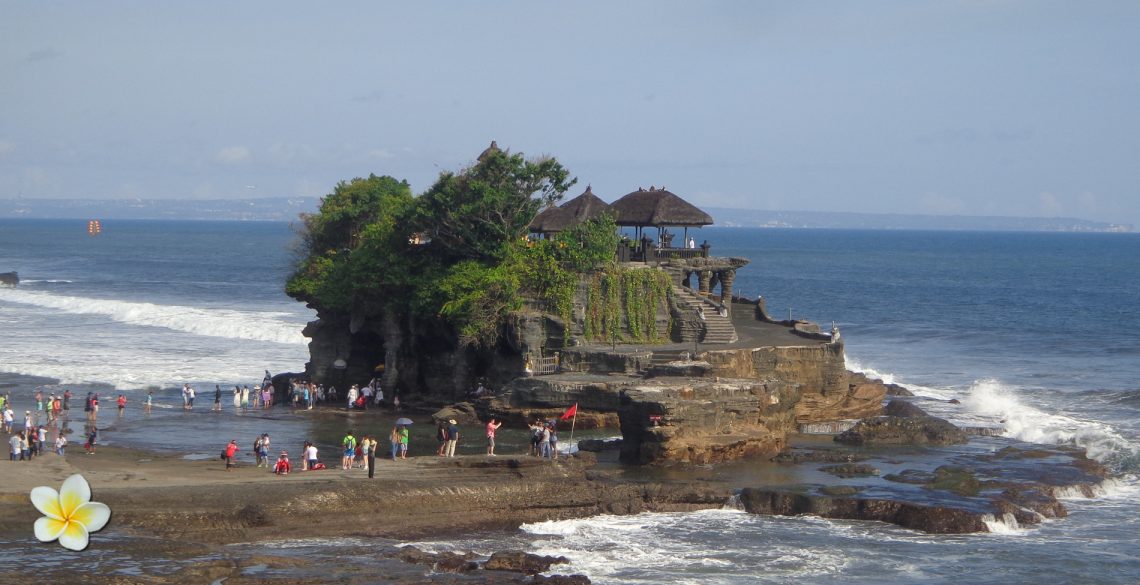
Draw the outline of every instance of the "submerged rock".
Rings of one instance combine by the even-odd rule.
[[[533,554],[520,551],[495,552],[483,565],[484,570],[493,570],[517,572],[533,575],[547,571],[552,565],[565,563],[569,560],[561,556],[557,557]]]
[[[877,449],[865,451],[870,463],[846,463],[820,469],[843,478],[827,484],[799,484],[741,489],[739,500],[746,511],[761,514],[789,515],[810,514],[826,518],[882,521],[925,532],[946,534],[989,531],[987,523],[996,518],[1013,518],[1021,526],[1039,524],[1043,519],[1064,517],[1068,514],[1059,497],[1076,493],[1091,496],[1107,474],[1106,469],[1077,448],[1019,443],[999,438],[977,438],[972,444],[912,449]],[[880,462],[900,471],[880,477],[853,472],[873,470]],[[822,448],[799,461],[828,460]],[[847,457],[849,453],[836,448],[835,459]],[[819,482],[818,474],[804,476]]]
[[[848,463],[846,464],[827,466],[821,468],[822,471],[841,477],[849,477],[864,476],[879,475],[880,471],[871,465],[855,463]]]
[[[848,445],[945,445],[966,443],[968,439],[966,434],[959,428],[943,419],[925,415],[905,418],[896,416],[889,416],[873,419],[864,419],[849,430],[835,437],[834,441]]]

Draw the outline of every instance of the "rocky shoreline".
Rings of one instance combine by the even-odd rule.
[[[224,578],[226,583],[369,582],[366,568],[354,566],[327,577],[307,574],[303,580],[251,575],[249,567],[281,567],[286,574],[296,574],[300,560],[283,553],[234,554],[232,547],[287,540],[358,539],[377,543],[376,557],[383,558],[395,582],[520,582],[586,583],[584,576],[549,577],[506,571],[498,561],[457,553],[450,555],[409,549],[400,543],[455,535],[515,531],[523,523],[648,512],[683,512],[730,506],[752,514],[811,515],[835,519],[879,521],[936,534],[985,532],[996,522],[1022,527],[1067,515],[1060,496],[1094,496],[1106,470],[1075,448],[1031,445],[997,437],[972,436],[962,443],[876,446],[874,440],[858,446],[844,445],[827,436],[799,436],[778,457],[714,465],[626,466],[616,462],[620,446],[610,443],[599,453],[583,452],[553,461],[524,456],[438,458],[421,456],[382,470],[372,481],[359,470],[329,470],[276,477],[251,467],[226,475],[215,462],[187,461],[176,456],[124,449],[104,449],[96,456],[43,457],[26,464],[14,463],[0,493],[0,524],[4,540],[16,542],[30,538],[30,526],[39,515],[26,498],[32,486],[57,484],[72,473],[82,473],[92,485],[94,497],[114,510],[109,535],[95,534],[92,548],[160,555],[178,569],[169,574],[85,576],[89,583],[175,583]],[[76,569],[63,566],[47,570],[46,576],[66,583]],[[55,544],[38,546],[35,554],[56,554]],[[520,565],[533,567],[532,558],[511,553]],[[546,565],[539,573],[557,570],[557,565]],[[219,557],[201,564],[202,556]]]

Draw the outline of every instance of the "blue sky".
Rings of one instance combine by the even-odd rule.
[[[663,185],[699,205],[761,209],[1070,217],[1140,224],[1136,161],[1140,148],[1139,3],[1022,1],[736,2],[141,2],[0,2],[0,197],[210,198],[325,195],[338,181],[374,172],[408,179],[419,192],[443,169],[456,170],[470,163],[492,139],[517,152],[555,155],[582,183],[610,201],[640,186]]]

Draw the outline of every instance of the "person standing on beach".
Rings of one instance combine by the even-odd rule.
[[[189,395],[190,387],[188,383],[184,383],[181,393],[183,401],[183,409],[186,410],[190,408],[190,400]]]
[[[57,434],[54,445],[56,454],[60,456],[65,456],[65,449],[68,442],[66,437],[61,429]]]
[[[215,390],[214,401],[212,409],[214,411],[219,412],[222,410],[221,403],[221,398],[222,392],[219,385],[215,385]]]
[[[406,460],[409,444],[410,433],[409,428],[405,425],[400,425],[399,430],[399,448],[400,458]]]
[[[152,411],[153,401],[153,395],[154,391],[149,389],[144,405],[144,413],[149,415]]]
[[[236,410],[240,409],[240,395],[241,391],[240,386],[235,385],[233,392],[233,405]]]
[[[121,418],[124,416],[127,400],[124,394],[120,394],[117,399],[118,416]]]
[[[32,457],[32,452],[28,435],[25,431],[18,434],[19,439],[20,457],[20,461],[30,461]]]
[[[22,460],[22,454],[23,455],[20,437],[18,433],[16,434],[12,434],[9,440],[10,450],[10,460],[15,461]]]
[[[391,459],[396,462],[398,456],[400,436],[399,438],[398,426],[394,425],[390,433]]]
[[[6,433],[11,433],[14,420],[14,413],[11,408],[11,406],[6,404],[3,410],[3,431]]]
[[[451,418],[448,422],[447,433],[448,431],[448,439],[446,449],[446,457],[455,457],[455,451],[460,435],[456,420]]]
[[[362,442],[362,448],[369,479],[374,479],[375,463],[375,454],[378,447],[378,442],[369,435],[366,435]]]
[[[543,425],[540,438],[539,447],[540,457],[545,458],[550,458],[550,431],[549,426]]]
[[[437,425],[437,436],[438,442],[437,455],[441,457],[446,455],[447,435],[448,437],[447,428],[447,421],[440,421]]]
[[[261,455],[262,449],[262,436],[258,435],[255,439],[252,449],[252,453],[255,457],[256,466],[261,468],[263,460]]]
[[[494,449],[495,451],[495,438],[497,429],[503,424],[495,421],[497,420],[493,418],[486,424],[487,448],[487,456],[495,456]]]
[[[37,454],[42,456],[45,452],[45,445],[47,441],[47,430],[44,425],[40,425],[37,430],[35,435],[36,443],[36,450]]]
[[[233,461],[234,457],[239,450],[236,439],[232,439],[228,445],[224,448],[223,454],[225,459],[227,472],[236,466]]]
[[[348,389],[346,400],[347,400],[347,408],[352,409],[356,406],[356,402],[358,397],[358,390],[355,384]]]
[[[193,387],[188,386],[188,390],[187,394],[188,400],[188,409],[192,410],[194,405],[194,401],[196,397],[196,392]]]
[[[97,428],[92,425],[87,441],[84,446],[87,454],[91,455],[95,454],[97,441]]]
[[[349,470],[351,467],[352,461],[355,455],[355,450],[357,441],[351,429],[342,440],[343,453],[342,460],[342,470]]]
[[[241,389],[240,401],[240,405],[242,409],[246,409],[249,407],[250,401],[249,397],[250,393],[250,389],[247,384]]]
[[[65,413],[69,411],[69,404],[72,397],[72,392],[69,390],[65,390],[64,395],[63,393],[62,409]]]

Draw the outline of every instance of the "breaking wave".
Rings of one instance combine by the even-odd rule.
[[[286,344],[303,344],[308,343],[297,323],[282,319],[283,313],[243,311],[224,309],[205,309],[193,307],[56,295],[39,291],[3,290],[0,294],[0,300],[62,311],[63,313],[105,316],[116,322],[137,326],[158,327],[204,336],[272,342]]]
[[[982,380],[974,383],[962,403],[973,414],[994,419],[1005,428],[1003,435],[1028,442],[1047,444],[1068,444],[1084,448],[1089,456],[1101,462],[1111,463],[1136,453],[1139,447],[1121,435],[1115,427],[1107,423],[1065,414],[1052,414],[1026,403],[1024,397],[1016,390],[995,380]]]

